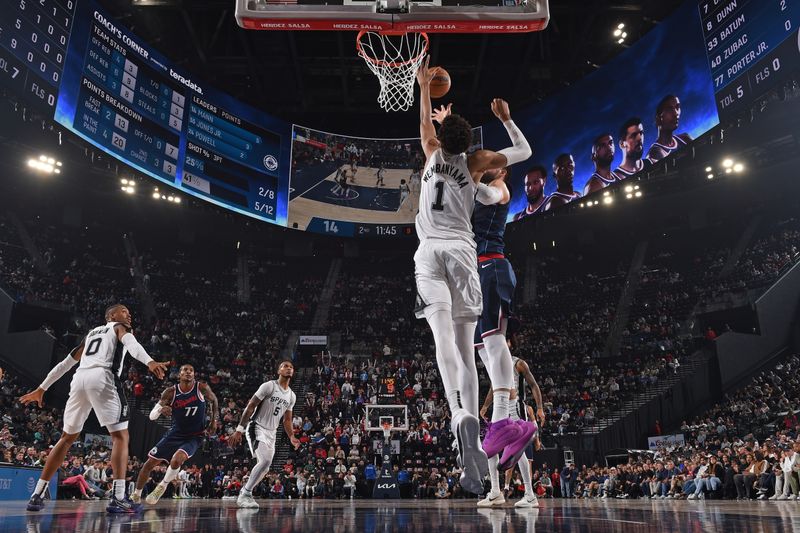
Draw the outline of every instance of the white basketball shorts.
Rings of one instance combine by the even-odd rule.
[[[434,311],[451,309],[453,319],[457,321],[476,321],[482,310],[482,297],[479,277],[476,252],[475,247],[463,242],[431,239],[421,242],[414,256],[417,291],[417,304],[415,312],[417,318],[424,318]]]
[[[121,383],[108,369],[100,367],[77,370],[71,382],[70,394],[64,409],[64,420],[63,431],[68,434],[80,433],[90,413],[93,409],[100,424],[106,427],[109,432],[121,431],[128,428],[128,406]]]
[[[268,430],[251,421],[246,428],[245,434],[252,457],[256,457],[256,450],[263,446],[265,450],[270,461],[274,455],[276,439],[276,430]]]

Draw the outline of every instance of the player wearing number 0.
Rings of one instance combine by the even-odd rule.
[[[36,402],[41,408],[45,391],[75,365],[79,365],[72,379],[69,396],[64,411],[63,435],[50,452],[40,478],[27,506],[28,511],[40,511],[44,505],[43,498],[50,480],[61,465],[68,451],[81,432],[90,413],[94,411],[98,420],[110,433],[112,440],[113,495],[107,507],[108,513],[130,513],[138,511],[139,507],[126,496],[125,479],[128,460],[128,408],[120,380],[126,353],[147,366],[149,371],[162,380],[168,364],[154,361],[132,334],[130,311],[123,305],[116,304],[107,308],[105,314],[106,324],[92,329],[79,346],[72,350],[64,360],[53,368],[38,388],[19,399],[24,404]]]
[[[148,459],[140,471],[132,499],[135,503],[139,503],[143,489],[153,469],[161,462],[168,462],[169,466],[163,479],[146,498],[146,502],[151,505],[155,505],[164,493],[168,485],[177,477],[184,462],[193,456],[201,445],[205,433],[212,434],[216,431],[218,415],[218,403],[215,395],[206,383],[196,381],[193,365],[186,364],[180,367],[179,383],[164,390],[159,401],[150,412],[150,419],[155,420],[162,415],[172,417],[172,427],[150,451]],[[206,428],[206,413],[210,413],[208,425]]]
[[[476,248],[471,221],[476,193],[495,194],[494,187],[479,182],[486,171],[501,169],[530,158],[531,150],[523,135],[510,118],[507,102],[496,98],[491,105],[493,113],[502,121],[513,141],[513,146],[498,152],[478,150],[468,156],[466,152],[472,144],[471,125],[463,118],[454,114],[445,117],[437,133],[433,123],[430,95],[430,83],[436,72],[429,68],[427,58],[416,74],[420,88],[420,135],[426,162],[422,176],[419,209],[416,219],[416,228],[420,242],[414,257],[417,292],[416,316],[427,320],[435,341],[437,362],[451,414],[451,428],[458,444],[459,461],[464,470],[461,476],[461,485],[467,492],[482,493],[483,479],[488,472],[488,459],[480,444],[478,412],[478,383],[473,341],[477,320],[482,311],[481,289],[477,269]]]
[[[294,373],[292,361],[284,360],[278,366],[278,379],[263,383],[250,400],[242,415],[239,425],[229,439],[229,445],[233,447],[238,445],[245,433],[251,454],[258,461],[252,470],[248,481],[241,491],[237,501],[238,506],[244,508],[259,508],[258,503],[254,500],[252,492],[268,472],[274,455],[277,429],[282,424],[293,446],[297,449],[301,442],[294,436],[292,422],[292,411],[297,397],[288,385]]]

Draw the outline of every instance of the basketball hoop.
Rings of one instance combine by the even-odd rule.
[[[384,438],[387,442],[389,440],[392,428],[392,423],[388,421],[383,421],[381,424],[383,432]]]
[[[357,37],[357,51],[380,82],[378,102],[385,111],[406,111],[414,104],[414,85],[417,72],[429,47],[429,39],[426,33],[380,32],[361,30]]]

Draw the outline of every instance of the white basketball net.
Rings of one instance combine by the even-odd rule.
[[[366,31],[361,31],[357,39],[357,49],[359,54],[379,80],[380,88],[378,102],[385,111],[406,111],[414,104],[414,87],[417,71],[423,60],[429,44],[427,35],[423,33],[404,33],[392,35]]]

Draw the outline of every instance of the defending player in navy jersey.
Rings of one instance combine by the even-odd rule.
[[[663,159],[680,149],[693,139],[688,133],[675,134],[679,126],[681,111],[681,104],[679,98],[674,95],[667,95],[661,100],[657,106],[655,118],[655,122],[659,132],[658,138],[649,149],[647,155],[647,159],[650,163],[654,163]]]
[[[544,194],[544,189],[547,176],[547,171],[542,165],[538,165],[531,168],[525,176],[524,185],[526,198],[528,203],[524,210],[514,215],[513,221],[517,221],[528,216],[543,212],[546,204],[549,197]]]
[[[506,167],[525,160],[531,155],[530,147],[519,129],[511,119],[507,102],[495,98],[491,105],[492,111],[503,124],[514,145],[501,151],[479,150],[467,154],[473,139],[471,126],[464,118],[450,114],[443,119],[438,133],[433,123],[433,112],[430,99],[430,84],[436,71],[428,66],[428,57],[416,74],[420,89],[420,138],[426,161],[422,179],[418,213],[415,222],[420,243],[414,256],[417,299],[416,316],[427,320],[434,337],[437,362],[451,414],[451,430],[458,443],[459,462],[462,466],[461,485],[467,492],[480,493],[488,470],[488,460],[480,441],[478,382],[473,343],[477,320],[482,311],[481,296],[471,219],[476,197],[481,191],[490,196],[503,193],[493,187],[478,183],[485,172]]]
[[[553,166],[553,171],[557,184],[557,189],[549,197],[543,210],[548,211],[571,202],[577,199],[581,198],[581,194],[574,190],[575,163],[572,155],[564,153],[558,156],[555,160]]]
[[[146,502],[151,505],[157,503],[170,483],[176,478],[183,463],[194,455],[201,445],[205,434],[214,434],[217,428],[218,410],[218,400],[207,383],[196,381],[194,367],[190,364],[185,364],[180,368],[178,384],[170,387],[163,391],[159,402],[155,405],[150,414],[150,419],[155,420],[160,416],[172,416],[172,427],[149,452],[147,460],[140,471],[132,498],[134,502],[139,503],[143,489],[149,478],[151,472],[160,462],[168,462],[169,466],[163,479],[146,498]],[[208,424],[205,422],[208,414]]]
[[[594,172],[587,182],[584,188],[584,196],[591,194],[611,185],[620,180],[619,176],[610,169],[615,156],[614,138],[609,132],[596,137],[592,147],[592,160],[595,164],[595,168]]]
[[[294,366],[290,360],[282,360],[278,367],[278,379],[263,383],[249,401],[243,413],[239,424],[227,443],[233,448],[241,442],[244,433],[246,436],[251,455],[257,459],[247,482],[240,492],[237,502],[238,506],[244,508],[258,508],[259,504],[254,500],[252,492],[268,472],[274,455],[278,428],[281,424],[295,449],[299,448],[300,442],[294,435],[292,423],[292,412],[297,397],[290,387],[290,381],[294,374]]]
[[[89,415],[93,410],[101,425],[105,426],[112,438],[111,464],[113,472],[112,497],[107,507],[109,513],[133,513],[140,509],[126,495],[126,472],[128,460],[128,407],[120,379],[126,355],[130,355],[143,364],[159,379],[163,379],[167,364],[154,361],[133,335],[129,310],[123,304],[116,304],[107,308],[105,314],[106,323],[91,330],[80,345],[71,351],[65,359],[53,368],[38,388],[20,398],[20,402],[26,405],[35,402],[42,408],[44,392],[73,367],[79,365],[71,381],[69,397],[64,409],[62,436],[50,452],[40,478],[27,505],[27,511],[40,511],[44,505],[44,496],[50,480],[57,472],[70,448],[80,434]]]
[[[645,169],[649,162],[642,160],[644,141],[644,132],[642,122],[639,117],[632,117],[623,123],[619,132],[619,145],[623,152],[623,163],[613,171],[621,179],[626,179]]]

